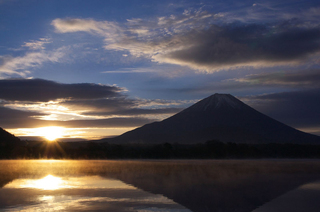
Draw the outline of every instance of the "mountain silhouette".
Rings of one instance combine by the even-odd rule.
[[[192,144],[205,142],[209,140],[218,140],[223,142],[246,143],[286,143],[315,144],[320,143],[320,137],[302,132],[273,119],[257,111],[239,100],[230,94],[214,94],[200,101],[186,109],[160,122],[156,122],[148,124],[113,138],[102,139],[111,143],[178,143]]]
[[[0,127],[0,145],[4,145],[9,143],[11,144],[15,144],[20,143],[20,139],[16,137]]]

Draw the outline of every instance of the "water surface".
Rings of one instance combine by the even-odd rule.
[[[216,211],[239,212],[252,211],[288,192],[303,185],[320,179],[320,161],[304,160],[180,160],[150,161],[146,160],[138,161],[115,161],[85,160],[81,161],[63,160],[5,160],[0,162],[0,211],[7,211],[127,211],[150,212],[158,211],[163,212]]]

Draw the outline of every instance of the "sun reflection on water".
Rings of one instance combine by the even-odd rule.
[[[13,196],[16,203],[7,208],[0,208],[0,211],[17,211],[21,212],[38,211],[104,211],[152,212],[156,211],[177,212],[189,212],[191,211],[169,199],[161,195],[148,193],[133,186],[116,179],[105,178],[100,176],[64,176],[58,177],[50,174],[40,179],[16,179],[4,186],[0,191],[0,196],[10,200]],[[14,195],[3,196],[7,191],[8,195],[12,191]],[[19,191],[18,193],[13,191]]]
[[[67,182],[63,180],[59,177],[56,177],[49,174],[45,177],[41,179],[20,179],[15,181],[11,183],[6,186],[8,188],[30,188],[46,190],[54,190],[64,188],[69,188],[72,186],[69,186]]]
[[[71,177],[57,177],[50,174],[45,177],[40,179],[17,179],[4,186],[4,188],[26,188],[46,190],[53,190],[71,188],[94,189],[100,188],[115,189],[137,189],[130,185],[124,183],[118,180],[110,179],[106,179],[99,176],[93,176]]]

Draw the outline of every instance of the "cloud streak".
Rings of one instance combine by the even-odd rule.
[[[295,87],[298,88],[313,88],[320,87],[320,70],[318,69],[314,69],[312,70],[305,70],[293,72],[276,72],[268,73],[254,74],[246,76],[245,77],[232,80],[238,82],[246,84],[257,85],[262,86],[260,85],[275,86]]]
[[[21,46],[23,47],[27,47],[31,50],[43,50],[45,49],[44,45],[53,42],[50,39],[46,38],[41,38],[37,41],[35,41],[33,40],[29,42],[25,42],[25,44]]]
[[[127,98],[123,93],[124,89],[116,86],[88,83],[70,84],[66,84],[40,79],[10,79],[6,80],[0,80],[0,118],[0,126],[8,128],[27,128],[49,126],[60,126],[72,128],[121,128],[136,127],[157,120],[161,117],[166,117],[182,110],[176,107],[187,102],[159,100],[135,99]]]
[[[51,24],[54,26],[57,33],[64,33],[81,32],[85,32],[93,34],[96,34],[105,37],[105,42],[117,42],[117,40],[123,36],[123,29],[116,24],[116,23],[105,21],[96,21],[92,19],[58,19],[60,18],[53,20]]]
[[[21,77],[25,77],[30,73],[30,69],[41,66],[42,64],[46,62],[50,62],[54,63],[58,62],[65,56],[67,51],[68,51],[67,47],[61,47],[53,51],[47,52],[46,51],[28,52],[23,56],[17,57],[2,57],[2,63],[0,66],[0,77],[5,76],[9,76],[16,75]],[[31,43],[30,46],[32,46]]]
[[[161,17],[155,20],[145,21],[141,19],[137,19],[127,20],[126,24],[103,21],[96,21],[92,19],[56,19],[51,22],[58,33],[85,32],[102,36],[105,40],[105,49],[109,50],[129,52],[132,55],[138,57],[146,57],[157,63],[165,63],[186,66],[198,70],[204,70],[211,72],[242,67],[268,67],[284,65],[297,65],[306,60],[320,53],[320,29],[319,20],[316,24],[310,25],[303,19],[299,20],[291,19],[282,20],[271,23],[247,23],[244,21],[236,23],[229,23],[223,22],[225,17],[221,14],[212,14],[200,10],[192,12],[188,11],[179,16]]]
[[[4,128],[35,128],[49,126],[60,126],[68,128],[120,128],[135,127],[139,126],[155,121],[153,119],[133,117],[121,118],[93,119],[87,120],[76,120],[64,121],[42,120],[33,117],[33,115],[40,113],[31,112],[16,110],[0,107],[0,126]],[[12,118],[4,114],[6,113],[12,115]]]
[[[121,96],[120,92],[125,90],[124,89],[116,86],[96,84],[87,83],[71,84],[67,84],[59,83],[52,81],[40,79],[8,79],[6,80],[0,80],[0,90],[2,91],[0,94],[0,99],[11,101],[35,101],[44,102],[52,100],[61,99],[93,99],[110,97]]]

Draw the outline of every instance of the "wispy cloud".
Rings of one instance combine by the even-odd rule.
[[[230,81],[234,81],[239,82],[245,84],[249,84],[263,86],[261,85],[276,86],[281,86],[299,88],[313,88],[320,87],[320,70],[318,69],[315,69],[311,70],[305,70],[286,72],[277,72],[254,74],[246,76],[242,78],[228,80]]]
[[[123,33],[123,29],[116,23],[105,21],[96,21],[92,19],[58,19],[60,18],[53,20],[51,24],[54,26],[57,33],[64,33],[81,32],[85,32],[93,34],[96,34],[104,37],[106,43],[113,42],[117,42],[117,40],[121,38]]]
[[[220,13],[223,17],[222,21],[226,23],[231,23],[237,21],[249,24],[256,23],[273,23],[287,21],[298,20],[306,26],[318,25],[320,16],[319,14],[320,6],[306,8],[305,2],[301,1],[302,2],[296,1],[295,2],[289,1],[285,2],[271,1],[266,1],[262,3],[257,2],[248,7],[245,2],[241,7],[234,10],[229,11],[225,11]],[[298,10],[299,4],[303,6]]]
[[[106,50],[121,51],[136,57],[145,57],[156,63],[164,63],[190,67],[196,70],[202,70],[209,72],[232,69],[243,67],[252,67],[256,68],[289,65],[299,65],[309,58],[314,57],[319,57],[320,51],[319,39],[320,35],[319,21],[313,19],[317,12],[313,12],[307,20],[301,16],[295,19],[289,18],[276,18],[269,22],[261,23],[258,19],[265,9],[269,10],[274,9],[272,5],[264,5],[256,4],[252,7],[263,7],[263,10],[256,11],[255,22],[248,19],[249,15],[244,20],[236,19],[232,20],[227,17],[231,14],[216,13],[212,14],[202,10],[185,10],[181,15],[174,15],[147,20],[139,19],[128,19],[126,24],[104,21],[96,21],[92,19],[56,19],[51,22],[58,33],[85,32],[98,35],[104,38]],[[309,24],[312,18],[314,24]],[[316,7],[311,11],[317,11]]]
[[[156,72],[156,70],[151,68],[124,68],[120,70],[118,70],[104,71],[100,73],[109,74],[115,74],[132,73],[152,73]]]
[[[47,38],[40,38],[39,40],[35,41],[36,40],[32,40],[29,42],[25,42],[25,44],[21,46],[23,47],[27,47],[31,50],[43,50],[45,49],[44,45],[52,42],[51,39]]]
[[[24,56],[16,57],[8,57],[10,56],[0,58],[1,60],[2,58],[2,63],[0,66],[0,77],[3,76],[10,76],[14,75],[18,76],[25,77],[29,74],[31,69],[41,66],[42,64],[46,62],[50,62],[55,63],[60,61],[66,54],[68,50],[68,47],[61,47],[52,51],[47,51],[27,52]]]

